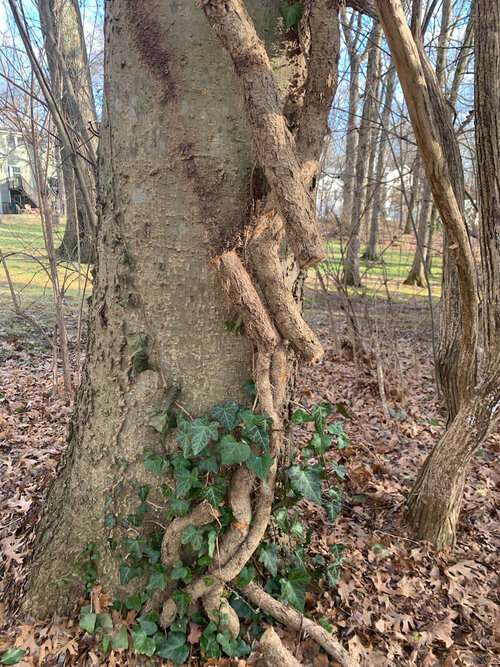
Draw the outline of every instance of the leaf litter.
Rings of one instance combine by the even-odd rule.
[[[342,483],[343,509],[335,524],[329,524],[322,510],[305,500],[298,507],[302,523],[314,529],[308,552],[328,557],[330,544],[343,540],[347,559],[337,588],[306,592],[306,614],[327,621],[360,665],[444,667],[500,664],[499,578],[500,514],[499,434],[493,434],[475,458],[468,476],[455,551],[440,554],[429,545],[415,540],[405,514],[405,499],[419,467],[444,428],[444,412],[435,392],[429,336],[426,331],[409,330],[378,332],[377,355],[384,360],[385,389],[391,417],[387,417],[381,404],[374,354],[368,342],[355,360],[347,329],[340,330],[344,342],[341,359],[336,359],[323,313],[312,316],[327,351],[321,363],[303,370],[297,384],[295,401],[307,406],[326,401],[343,406],[354,419],[340,415],[351,445],[330,456],[347,468],[347,479]],[[124,665],[144,663],[120,650],[104,654],[99,649],[97,638],[81,631],[76,618],[55,618],[45,623],[20,618],[19,605],[27,578],[35,531],[43,506],[43,496],[64,450],[67,425],[73,410],[73,400],[63,395],[52,395],[52,362],[48,355],[30,355],[17,346],[14,352],[5,341],[0,343],[10,351],[2,365],[0,400],[0,654],[14,646],[25,651],[18,665]],[[280,629],[281,639],[306,666],[325,667],[331,663],[312,641]],[[94,607],[106,610],[112,600],[99,586],[92,591]],[[208,660],[204,664],[246,666],[251,660],[228,659]],[[199,628],[191,622],[189,642],[195,646],[199,638]],[[297,445],[305,445],[306,434],[297,430]],[[331,487],[339,483],[332,474]],[[134,611],[126,623],[134,623]]]

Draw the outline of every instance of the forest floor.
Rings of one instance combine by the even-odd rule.
[[[444,428],[444,413],[435,389],[428,319],[417,311],[397,322],[385,307],[367,314],[366,308],[359,307],[359,321],[363,334],[363,349],[351,343],[346,325],[338,325],[343,350],[339,359],[332,346],[327,314],[319,309],[309,315],[325,344],[326,354],[320,363],[302,371],[294,400],[304,404],[327,401],[344,404],[354,419],[341,418],[351,446],[330,455],[348,468],[345,482],[338,482],[343,494],[343,511],[333,526],[325,521],[324,511],[305,500],[298,506],[302,522],[315,530],[308,551],[329,558],[328,545],[343,540],[347,559],[337,588],[307,592],[306,613],[329,621],[339,639],[364,666],[439,666],[500,665],[499,589],[500,555],[500,435],[494,434],[476,456],[468,477],[456,548],[448,555],[415,540],[405,516],[405,499],[420,465]],[[15,645],[26,651],[18,665],[136,665],[145,663],[116,651],[106,656],[98,651],[96,639],[80,630],[77,618],[58,618],[45,623],[19,619],[19,605],[28,572],[35,530],[43,505],[43,494],[54,474],[65,445],[66,426],[73,410],[73,399],[52,392],[51,354],[17,336],[0,335],[1,376],[0,399],[0,550],[0,653]],[[323,667],[332,664],[314,643],[281,630],[282,639],[306,666]],[[384,412],[377,375],[377,360],[384,373],[387,404]],[[243,667],[247,662],[241,659],[228,659],[204,663]],[[304,440],[304,433],[298,430],[297,442]]]

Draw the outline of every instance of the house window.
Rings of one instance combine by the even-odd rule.
[[[8,175],[11,177],[21,176],[21,167],[17,166],[9,166],[7,167]]]

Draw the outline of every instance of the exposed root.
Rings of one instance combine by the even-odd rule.
[[[308,635],[332,657],[339,662],[344,667],[359,667],[357,663],[334,637],[319,625],[307,618],[297,611],[274,599],[259,586],[252,581],[243,591],[246,597],[254,604],[294,631],[302,632]]]
[[[278,667],[282,666],[291,667],[300,667],[301,664],[283,644],[281,640],[271,625],[263,634],[257,648],[257,653],[267,667]]]

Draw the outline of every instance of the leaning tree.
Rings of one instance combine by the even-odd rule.
[[[476,266],[461,207],[462,176],[458,168],[459,160],[454,153],[456,143],[436,77],[424,52],[417,27],[412,33],[407,23],[400,0],[376,0],[376,5],[399,77],[430,187],[443,223],[448,245],[449,279],[444,284],[446,304],[441,331],[448,332],[444,345],[447,352],[441,372],[447,372],[446,397],[452,408],[452,420],[446,432],[429,455],[418,475],[408,501],[410,514],[420,537],[430,540],[439,547],[453,547],[468,468],[475,453],[492,429],[496,428],[500,420],[500,257],[499,253],[500,203],[499,175],[500,171],[500,45],[499,38],[500,0],[477,0],[471,9],[475,12],[475,125],[481,237],[481,259],[482,279],[481,320],[484,343],[484,355],[478,381],[475,377],[479,335],[479,290]],[[414,0],[414,19],[419,22],[420,1]],[[457,299],[446,291],[453,288],[456,284]]]
[[[176,595],[164,579],[149,604],[159,610],[164,628],[170,625],[179,606],[179,595],[237,633],[237,621],[225,602],[224,587],[236,577],[258,547],[269,523],[279,465],[288,447],[289,397],[298,364],[315,361],[323,352],[319,340],[302,318],[299,297],[305,268],[316,265],[326,254],[316,219],[314,193],[318,163],[337,80],[339,0],[315,0],[303,8],[308,17],[300,31],[281,26],[277,0],[204,0],[199,2],[107,0],[105,27],[105,91],[99,155],[99,219],[87,358],[66,451],[48,497],[47,506],[39,526],[24,610],[39,617],[70,610],[82,589],[82,583],[67,576],[89,545],[101,554],[97,576],[108,593],[124,598],[135,588],[119,573],[120,549],[110,550],[124,537],[162,525],[161,574],[179,560],[186,528],[196,529],[232,518],[217,543],[217,556]],[[220,425],[230,430],[238,419],[232,399],[243,403],[241,387],[251,374],[257,390],[253,410],[243,411],[246,443],[228,437],[222,444],[222,461],[247,460],[247,465],[228,465],[224,477],[215,475],[209,455],[195,469],[176,458],[179,440],[188,453],[200,456]],[[309,633],[343,664],[354,664],[332,636],[250,584],[244,592],[261,607],[298,630],[307,625]],[[152,484],[150,471],[161,472],[168,466],[177,484],[191,484],[203,468],[203,487],[190,507],[183,495],[170,498],[175,518],[166,524],[161,484]],[[148,495],[149,512],[136,525],[130,514],[135,495]],[[179,429],[176,442],[169,434],[175,410]],[[214,407],[218,422],[199,416]],[[362,9],[365,3],[355,0],[351,5]]]

